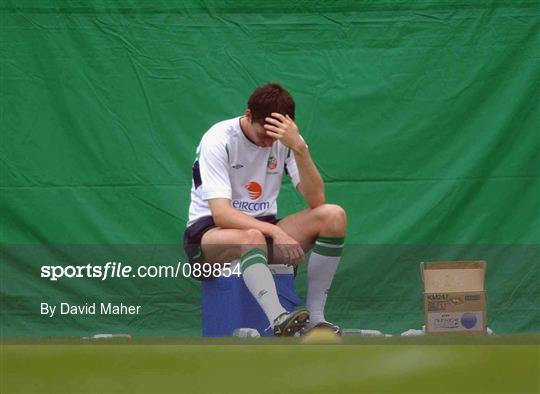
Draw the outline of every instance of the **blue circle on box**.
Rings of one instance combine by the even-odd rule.
[[[464,313],[461,318],[461,323],[465,328],[469,329],[473,328],[476,324],[477,322],[477,318],[475,314],[471,313]]]

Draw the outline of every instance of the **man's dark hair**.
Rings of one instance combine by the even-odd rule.
[[[248,101],[248,108],[250,109],[252,117],[252,121],[264,125],[266,117],[270,117],[272,112],[280,113],[284,115],[288,115],[291,119],[295,120],[295,102],[287,90],[277,83],[268,83],[259,87],[253,92]]]

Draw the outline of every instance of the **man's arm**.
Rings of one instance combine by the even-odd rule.
[[[310,208],[315,208],[325,203],[324,183],[313,161],[306,145],[293,152],[298,170],[300,179],[297,188],[304,197]]]
[[[301,192],[310,208],[315,208],[325,203],[324,183],[312,159],[307,146],[301,137],[297,125],[288,115],[284,116],[278,113],[272,113],[272,118],[266,118],[265,130],[267,130],[267,134],[281,141],[281,143],[291,149],[293,153],[299,175],[300,181],[297,185],[297,189]]]
[[[230,206],[230,200],[225,198],[208,199],[208,203],[212,213],[213,220],[217,227],[225,229],[255,229],[260,231],[265,235],[271,237],[274,241],[274,245],[278,247],[282,252],[285,259],[285,263],[294,264],[304,259],[305,255],[299,244],[279,227],[276,225],[258,220]]]

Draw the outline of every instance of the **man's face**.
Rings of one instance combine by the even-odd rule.
[[[254,132],[257,137],[257,141],[255,141],[257,145],[265,147],[271,147],[272,145],[275,141],[275,139],[271,137],[266,134],[266,131],[262,125],[256,122],[254,122],[250,124],[253,128]]]
[[[259,123],[252,120],[251,114],[249,109],[247,109],[245,115],[247,119],[247,125],[250,129],[250,135],[254,141],[256,145],[263,147],[271,147],[275,140],[275,139],[267,135],[263,125],[259,124]]]

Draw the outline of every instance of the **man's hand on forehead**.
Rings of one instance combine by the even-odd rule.
[[[271,117],[266,117],[264,126],[267,135],[282,142],[282,144],[288,147],[294,151],[297,151],[305,147],[305,143],[300,136],[299,130],[296,124],[289,116],[273,112]]]

